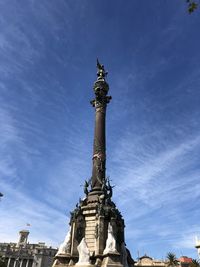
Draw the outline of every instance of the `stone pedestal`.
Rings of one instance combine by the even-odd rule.
[[[128,267],[123,265],[123,253],[122,244],[124,244],[124,221],[120,213],[113,202],[109,198],[93,195],[92,196],[88,196],[77,205],[75,209],[71,214],[71,219],[70,223],[71,227],[71,236],[69,249],[70,253],[58,255],[56,255],[53,267],[79,266],[79,265],[83,266],[110,267]],[[89,264],[81,264],[79,260],[80,248],[78,253],[77,247],[83,239],[86,245],[89,257]],[[110,254],[109,252],[109,242],[113,242],[115,249],[112,246]],[[106,246],[108,247],[105,251]]]

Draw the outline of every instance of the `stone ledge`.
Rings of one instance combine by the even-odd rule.
[[[83,212],[84,216],[86,214],[96,214],[96,209],[91,209],[89,210],[84,210]]]
[[[89,230],[94,230],[96,228],[96,224],[92,224],[94,225],[90,225],[88,226],[87,224],[85,229],[86,231]]]
[[[88,227],[85,229],[85,233],[91,233],[89,232],[94,233],[94,231],[96,227]]]
[[[102,262],[101,267],[124,267],[120,260],[120,254],[118,253],[107,253],[109,254],[104,255],[103,261]]]
[[[86,224],[88,222],[96,222],[95,217],[93,216],[89,217],[85,217]]]
[[[86,222],[88,226],[95,224],[97,221],[95,220],[87,220],[87,222]]]

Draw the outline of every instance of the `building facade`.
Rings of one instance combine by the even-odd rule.
[[[140,257],[136,263],[135,262],[135,266],[151,267],[153,266],[160,267],[167,267],[167,265],[166,261],[155,259],[154,259],[150,257],[145,254],[144,256]]]
[[[0,255],[5,262],[7,267],[49,267],[52,265],[53,259],[56,253],[57,253],[57,249],[50,247],[46,246],[44,242],[40,242],[36,244],[32,244],[28,243],[28,239],[29,231],[25,230],[23,230],[19,232],[20,235],[18,243],[0,243]]]
[[[169,267],[169,262],[167,260],[163,260],[155,259],[150,257],[145,254],[144,256],[140,257],[136,263],[135,262],[135,266],[148,267]],[[186,256],[181,256],[181,257],[177,259],[177,265],[175,266],[182,267],[189,267],[193,259]]]

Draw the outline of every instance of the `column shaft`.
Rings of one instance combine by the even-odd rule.
[[[105,179],[105,164],[106,156],[105,152],[106,148],[105,125],[106,107],[105,105],[104,105],[99,106],[101,107],[96,107],[95,120],[95,131],[94,135],[93,156],[93,160],[92,181],[92,186],[93,190],[101,190],[103,180]]]

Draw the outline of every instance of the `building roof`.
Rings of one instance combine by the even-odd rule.
[[[190,258],[186,256],[182,256],[177,260],[184,263],[188,263],[192,262],[192,258]]]
[[[154,259],[149,256],[145,254],[145,255],[139,258],[141,260],[142,259],[146,259],[147,258],[151,260],[152,260]]]

